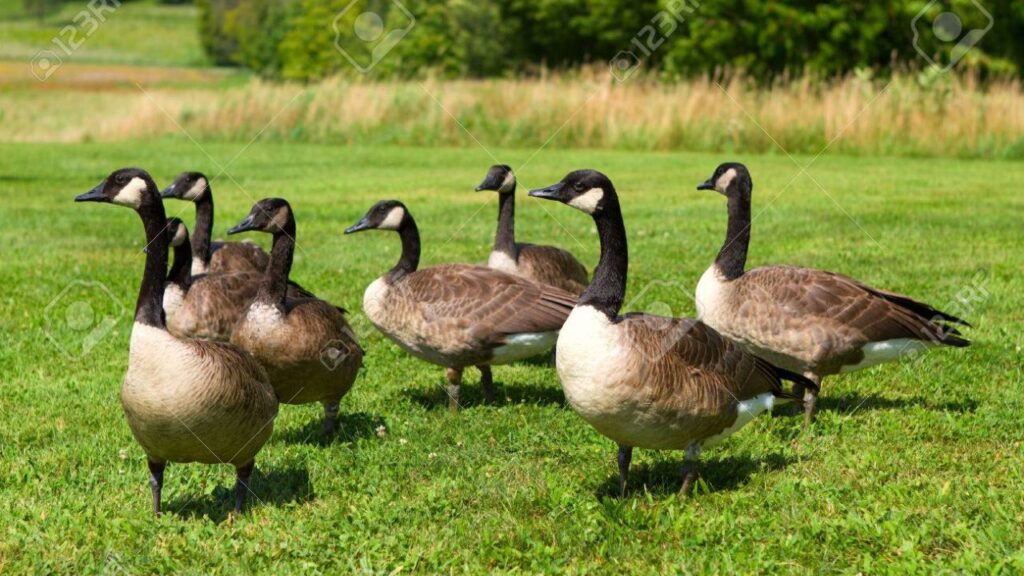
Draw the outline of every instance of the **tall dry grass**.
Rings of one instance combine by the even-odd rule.
[[[606,76],[586,71],[531,79],[361,83],[335,79],[308,86],[272,84],[256,80],[233,89],[126,89],[110,96],[117,104],[105,103],[102,123],[93,115],[64,124],[60,134],[23,132],[7,139],[117,140],[179,134],[183,128],[196,139],[249,140],[259,134],[264,139],[361,144],[471,145],[474,138],[489,146],[536,147],[541,145],[652,150],[817,153],[821,151],[866,154],[1017,158],[1024,156],[1024,94],[1017,80],[996,81],[983,85],[973,78],[949,75],[926,78],[908,75],[880,81],[856,76],[824,82],[803,78],[768,88],[758,87],[738,77],[723,85],[707,79],[668,85],[641,78],[618,84]]]

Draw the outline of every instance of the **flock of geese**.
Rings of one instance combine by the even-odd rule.
[[[700,451],[717,443],[781,401],[802,404],[810,423],[823,376],[869,367],[938,345],[968,346],[956,327],[967,322],[903,295],[876,289],[841,274],[792,266],[770,266],[744,270],[750,238],[752,179],[743,164],[725,163],[697,189],[718,191],[728,199],[727,236],[713,264],[702,276],[695,292],[699,319],[661,317],[640,312],[621,314],[628,269],[627,238],[618,194],[609,178],[595,170],[574,170],[556,184],[528,192],[533,197],[560,202],[592,216],[600,241],[600,259],[590,280],[585,267],[570,253],[559,248],[516,242],[514,230],[515,176],[508,166],[493,166],[477,189],[498,192],[498,231],[486,266],[451,263],[420,269],[420,235],[411,211],[398,200],[378,201],[346,234],[378,229],[398,233],[402,248],[398,262],[366,288],[362,308],[375,327],[410,354],[446,369],[450,409],[458,408],[463,372],[470,365],[479,369],[486,401],[495,398],[491,367],[555,351],[555,364],[567,401],[582,418],[618,445],[619,488],[625,490],[633,448],[685,450],[682,492],[693,489]],[[243,509],[255,457],[270,436],[280,404],[322,403],[325,434],[334,431],[340,402],[356,380],[365,354],[343,311],[290,280],[297,224],[289,202],[279,198],[261,199],[228,234],[257,231],[273,236],[270,254],[250,242],[212,242],[213,196],[207,177],[187,171],[161,192],[147,171],[125,167],[74,200],[111,203],[133,209],[143,221],[147,245],[121,399],[127,422],[148,459],[154,512],[158,515],[166,462],[228,464],[236,467],[235,511]],[[194,202],[196,215],[192,238],[181,219],[165,217],[163,198]]]

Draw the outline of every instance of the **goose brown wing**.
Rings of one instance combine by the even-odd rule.
[[[935,341],[955,345],[965,345],[966,341],[955,336],[957,331],[937,321],[950,316],[924,315],[931,311],[938,312],[933,308],[904,296],[873,289],[849,277],[825,271],[789,266],[773,266],[751,270],[737,281],[736,301],[740,303],[736,313],[738,317],[746,317],[751,322],[781,314],[800,321],[810,331],[817,326],[829,331],[831,337],[842,336],[832,347],[838,352],[860,347],[863,343],[904,338]]]
[[[269,261],[269,255],[256,244],[248,242],[224,242],[218,241],[211,244],[210,272],[223,273],[254,272],[262,273],[266,268]]]
[[[586,268],[570,253],[562,249],[551,246],[527,244],[518,244],[518,265],[524,275],[541,283],[546,284],[577,294],[581,294],[589,282]]]
[[[697,320],[661,317],[647,314],[628,314],[621,319],[625,336],[633,350],[628,356],[633,364],[631,368],[643,375],[639,381],[658,390],[657,398],[676,398],[678,402],[687,403],[710,408],[749,399],[767,392],[777,394],[781,392],[779,379],[771,365],[747,353],[707,325]]]
[[[444,320],[463,327],[476,340],[496,344],[510,334],[555,331],[561,328],[575,304],[575,296],[556,288],[541,285],[526,279],[482,266],[456,265],[443,265],[422,270],[408,276],[402,283],[402,289],[414,291],[425,320]]]

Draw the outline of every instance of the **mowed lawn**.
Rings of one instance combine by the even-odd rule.
[[[368,325],[361,313],[362,290],[399,258],[399,240],[391,233],[342,234],[376,199],[399,198],[409,206],[423,233],[423,266],[449,261],[482,262],[489,251],[496,215],[495,195],[472,192],[493,160],[483,149],[380,149],[236,143],[196,145],[185,140],[124,144],[0,145],[0,323],[0,572],[396,572],[558,571],[604,573],[736,571],[867,573],[955,571],[1017,573],[1024,570],[1024,394],[1021,369],[1024,267],[1020,164],[972,161],[822,157],[804,174],[784,155],[756,157],[545,150],[491,150],[520,173],[517,230],[520,240],[557,244],[573,251],[592,269],[599,251],[591,221],[580,212],[527,198],[524,188],[550,184],[575,168],[598,168],[613,178],[622,199],[632,258],[626,308],[692,316],[692,289],[723,241],[726,219],[724,197],[694,190],[722,160],[743,160],[754,174],[754,225],[750,264],[792,263],[845,272],[873,285],[907,293],[972,320],[974,346],[826,380],[819,421],[806,432],[788,407],[755,421],[724,444],[703,453],[703,481],[693,498],[678,497],[681,454],[638,450],[628,495],[616,497],[615,448],[566,407],[555,371],[542,361],[495,368],[501,401],[481,406],[477,371],[467,370],[464,411],[447,413],[441,369],[407,356]],[[232,468],[180,464],[167,467],[164,517],[152,518],[145,457],[128,430],[118,400],[134,303],[143,264],[143,233],[137,217],[125,208],[71,202],[115,168],[144,166],[162,187],[181,170],[205,170],[214,180],[217,237],[243,217],[257,198],[280,195],[292,201],[299,224],[293,279],[349,311],[367,352],[364,371],[342,406],[344,432],[333,443],[320,443],[320,406],[282,406],[272,438],[258,457],[251,504],[244,516],[230,520]],[[167,211],[192,223],[192,206],[173,201]]]

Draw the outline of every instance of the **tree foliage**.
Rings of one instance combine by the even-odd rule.
[[[941,66],[950,62],[984,71],[1018,72],[1024,60],[1024,2],[1017,0],[989,0],[983,4],[992,19],[972,0],[947,0],[936,4],[921,0],[852,0],[848,2],[823,2],[815,0],[441,0],[249,0],[199,0],[203,45],[216,63],[245,66],[269,77],[310,80],[336,74],[351,75],[365,73],[381,77],[415,77],[429,72],[449,77],[484,77],[528,73],[540,66],[559,68],[608,61],[621,54],[670,79],[737,69],[767,82],[781,75],[807,73],[828,78],[860,69],[885,71],[895,67],[924,68],[933,60]],[[945,10],[955,14],[964,34],[974,30],[980,40],[967,51],[943,37],[935,22]]]

